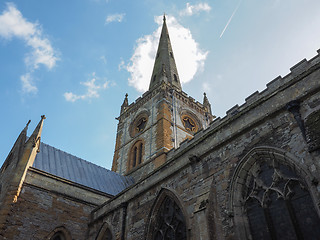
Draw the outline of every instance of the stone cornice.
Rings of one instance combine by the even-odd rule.
[[[30,185],[41,188],[58,193],[63,195],[67,195],[74,198],[81,199],[81,201],[84,201],[97,205],[100,204],[93,199],[101,198],[105,199],[109,198],[109,199],[113,197],[113,195],[108,194],[92,188],[82,185],[60,177],[51,174],[35,168],[29,166],[28,172],[28,176],[24,183]],[[90,194],[93,201],[86,201],[90,198],[87,198]],[[68,191],[72,188],[72,192]],[[83,198],[80,196],[84,196]]]

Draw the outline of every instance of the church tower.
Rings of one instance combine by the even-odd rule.
[[[199,103],[182,91],[181,84],[176,65],[172,48],[166,23],[166,19],[164,15],[162,29],[159,43],[148,91],[129,105],[127,93],[121,107],[120,116],[116,119],[119,121],[117,130],[116,143],[113,161],[112,170],[123,175],[131,175],[139,169],[145,167],[142,175],[147,174],[162,165],[166,160],[166,153],[174,148],[178,148],[180,143],[187,139],[191,139],[196,132],[207,127],[214,117],[211,113],[211,106],[205,94],[203,104]]]

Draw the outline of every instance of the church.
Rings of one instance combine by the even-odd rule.
[[[305,59],[293,66],[285,77],[278,77],[267,84],[262,92],[256,92],[246,98],[243,104],[229,109],[223,118],[215,117],[205,93],[201,104],[182,90],[166,23],[165,16],[148,91],[130,104],[126,94],[120,109],[112,168],[109,170],[72,155],[42,142],[41,137],[45,116],[41,116],[41,120],[28,138],[27,133],[29,123],[24,127],[9,153],[0,171],[0,239],[38,240],[155,240],[286,239],[319,239],[320,232],[320,52],[310,60]]]

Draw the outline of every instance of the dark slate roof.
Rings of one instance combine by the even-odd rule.
[[[134,183],[133,178],[120,175],[114,172],[89,162],[65,152],[43,143],[40,143],[40,151],[37,155],[33,164],[33,167],[46,172],[71,181],[103,192],[108,194],[115,195]]]

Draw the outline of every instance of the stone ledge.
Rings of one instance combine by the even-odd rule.
[[[26,179],[24,183],[33,186],[49,191],[68,196],[74,199],[78,199],[78,201],[84,202],[95,205],[99,205],[103,203],[114,196],[102,192],[68,180],[45,172],[31,167],[28,170]]]

